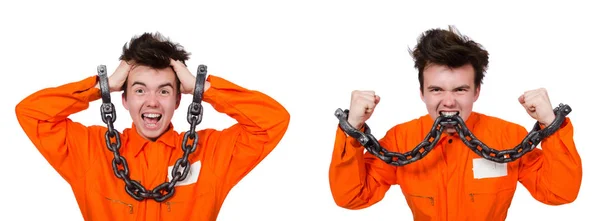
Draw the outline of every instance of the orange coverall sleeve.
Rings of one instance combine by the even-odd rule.
[[[330,189],[334,200],[337,205],[343,208],[356,210],[368,207],[382,200],[392,184],[396,184],[396,173],[394,168],[380,160],[369,152],[364,153],[365,148],[355,139],[346,135],[338,124],[329,172],[329,177]],[[395,135],[396,128],[394,127],[387,132],[383,138],[379,141],[382,146],[386,148],[392,148],[397,146]]]
[[[541,141],[541,149],[536,149],[524,155],[520,161],[519,174],[519,180],[535,199],[543,203],[550,205],[559,205],[572,202],[577,198],[582,180],[582,168],[581,159],[576,149],[573,137],[573,126],[569,118],[565,118],[565,120],[558,131]],[[527,132],[524,127],[519,130],[518,139],[522,139],[526,136]]]
[[[98,78],[93,76],[78,82],[74,82],[56,87],[45,88],[28,96],[18,103],[15,109],[17,119],[25,133],[42,155],[57,172],[69,183],[78,178],[83,176],[86,170],[91,164],[94,157],[94,153],[90,148],[88,144],[89,128],[68,118],[72,114],[79,112],[88,108],[90,102],[101,98],[100,90],[94,87]]]
[[[237,123],[221,131],[210,129],[208,130],[210,142],[216,142],[217,145],[206,147],[211,149],[204,150],[204,159],[212,165],[216,174],[223,181],[224,189],[228,190],[235,185],[262,161],[277,145],[283,137],[289,125],[290,115],[282,105],[272,98],[258,91],[246,89],[222,78],[211,75],[206,78],[211,84],[210,88],[204,93],[203,100],[212,105],[214,109],[235,119]]]

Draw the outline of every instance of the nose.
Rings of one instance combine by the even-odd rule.
[[[156,95],[152,94],[149,94],[146,101],[146,106],[149,107],[157,107],[159,103]]]
[[[445,107],[454,107],[456,104],[456,100],[455,96],[451,93],[446,93],[442,100],[442,105]]]

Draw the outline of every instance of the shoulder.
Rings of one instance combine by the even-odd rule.
[[[471,117],[475,117],[477,119],[475,128],[478,130],[485,130],[491,132],[499,133],[504,134],[513,134],[518,135],[526,131],[525,127],[521,125],[514,122],[509,121],[499,117],[481,113],[477,112],[472,112]]]
[[[433,120],[431,119],[429,115],[422,115],[420,116],[401,123],[395,125],[387,131],[389,132],[387,133],[404,134],[410,133],[412,132],[419,133],[423,130],[429,131],[431,128],[433,124]]]
[[[108,131],[108,128],[106,126],[100,125],[90,125],[92,126],[87,126],[88,130],[89,133],[92,134],[98,134],[98,133],[102,134],[103,139],[104,138],[104,134]]]
[[[487,114],[485,114],[478,112],[472,112],[471,116],[478,118],[478,123],[482,124],[495,125],[499,125],[515,127],[520,127],[522,126],[514,122],[509,121],[499,117]]]

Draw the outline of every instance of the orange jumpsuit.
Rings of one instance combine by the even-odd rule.
[[[549,205],[558,205],[573,202],[578,194],[582,178],[581,160],[576,149],[573,138],[573,126],[567,117],[560,129],[541,142],[542,150],[534,149],[518,160],[505,164],[497,164],[479,157],[463,143],[458,135],[452,136],[444,133],[432,151],[419,161],[400,167],[388,165],[368,152],[353,138],[346,135],[338,126],[329,173],[330,187],[334,200],[338,206],[354,210],[366,208],[382,200],[391,185],[398,184],[412,212],[413,218],[418,221],[431,220],[453,220],[496,221],[505,220],[518,180],[536,200]],[[524,127],[493,117],[474,112],[465,123],[476,137],[490,147],[496,149],[512,149],[523,140],[528,132]],[[389,151],[404,153],[413,149],[422,141],[433,125],[433,120],[427,115],[390,128],[379,143]]]
[[[289,114],[283,106],[268,96],[257,91],[248,90],[216,76],[207,76],[211,86],[204,94],[203,100],[213,106],[216,111],[226,114],[235,119],[238,123],[224,130],[204,129],[199,131],[198,148],[189,157],[192,174],[182,184],[175,187],[175,193],[172,198],[160,203],[153,200],[137,201],[127,194],[124,188],[124,182],[116,177],[112,168],[113,155],[106,146],[104,137],[107,128],[103,126],[85,126],[68,118],[71,114],[87,109],[90,102],[101,98],[100,90],[94,87],[98,79],[95,75],[80,81],[41,90],[27,97],[16,106],[16,115],[21,126],[34,145],[51,165],[71,186],[84,220],[137,220],[141,221],[166,220],[216,220],[221,206],[230,190],[275,148],[286,132],[290,118]],[[123,131],[121,137],[121,155],[127,159],[131,180],[138,180],[147,189],[153,189],[158,185],[169,180],[172,165],[183,155],[181,144],[184,133],[175,132],[171,123],[170,129],[155,142],[143,139],[136,132],[134,126]]]

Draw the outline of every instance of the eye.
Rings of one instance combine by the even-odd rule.
[[[162,95],[166,95],[170,94],[170,91],[165,89],[164,89],[160,91],[161,96]]]
[[[145,92],[140,88],[136,89],[133,91],[137,94],[142,94]]]

